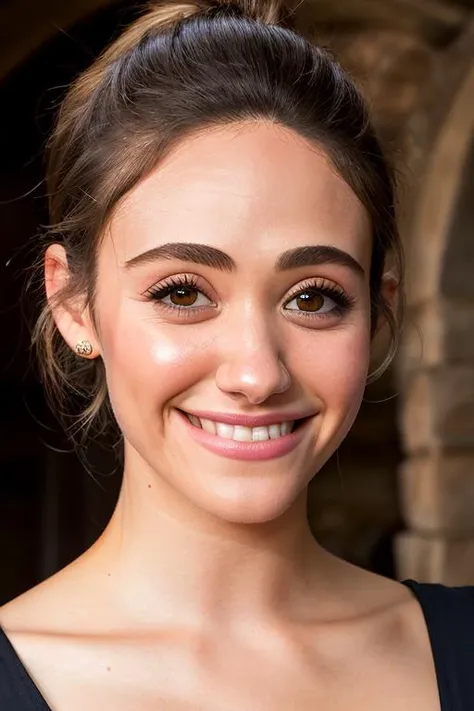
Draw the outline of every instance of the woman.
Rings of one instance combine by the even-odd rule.
[[[474,609],[470,591],[389,581],[334,558],[313,541],[306,519],[307,484],[344,439],[355,418],[369,373],[371,341],[384,322],[397,337],[394,279],[384,272],[389,255],[399,265],[401,249],[395,221],[392,180],[358,92],[334,61],[291,29],[287,11],[274,0],[228,4],[198,0],[153,6],[69,89],[49,149],[49,188],[53,229],[44,260],[46,304],[36,332],[48,391],[60,398],[75,388],[91,397],[81,424],[84,429],[111,411],[123,436],[124,480],[116,511],[99,541],[73,564],[1,609],[0,707],[9,711],[235,710],[448,711],[470,708],[469,639],[461,640],[453,625],[467,625]]]

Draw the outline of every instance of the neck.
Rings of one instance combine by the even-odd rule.
[[[98,576],[106,577],[106,584],[112,586],[112,594],[120,596],[119,604],[126,607],[133,617],[146,619],[148,624],[170,618],[194,624],[199,620],[214,620],[221,625],[244,616],[247,620],[254,618],[301,615],[316,572],[327,563],[327,554],[314,542],[307,522],[305,490],[284,514],[271,521],[255,524],[229,523],[195,507],[161,479],[155,478],[151,489],[147,477],[140,477],[126,467],[121,494],[114,514],[105,532],[91,551]]]

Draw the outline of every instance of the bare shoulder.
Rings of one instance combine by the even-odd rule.
[[[285,634],[286,643],[273,631],[265,647],[259,633],[258,644],[238,636],[228,642],[220,638],[207,640],[218,652],[215,666],[201,663],[194,655],[195,643],[186,646],[184,634],[159,636],[153,630],[145,635],[110,634],[117,611],[105,609],[111,605],[110,589],[100,592],[98,586],[91,591],[92,576],[85,581],[84,569],[73,565],[0,609],[0,622],[52,708],[84,708],[84,688],[95,690],[95,707],[121,709],[121,698],[143,698],[140,708],[153,708],[181,688],[183,677],[204,679],[203,686],[196,687],[189,697],[211,693],[206,709],[220,708],[215,699],[244,669],[249,688],[257,697],[262,691],[261,675],[253,673],[266,665],[272,698],[286,698],[289,688],[296,691],[290,702],[273,708],[313,708],[314,704],[299,696],[298,689],[307,689],[309,699],[320,698],[320,707],[348,709],[383,708],[387,711],[432,711],[438,707],[436,680],[428,638],[419,606],[408,587],[335,560],[327,584],[308,595],[308,606],[304,614],[308,622]],[[152,662],[156,657],[165,662],[158,667]],[[245,704],[236,702],[231,708],[244,708]],[[71,706],[71,698],[77,699],[77,706]],[[260,656],[265,648],[265,660]],[[165,675],[159,677],[161,667]]]
[[[334,594],[330,596],[331,602],[339,607],[331,616],[348,622],[346,629],[353,629],[355,639],[359,633],[375,648],[387,650],[389,656],[401,653],[422,665],[426,664],[428,671],[432,672],[433,664],[431,646],[423,612],[417,599],[409,587],[398,581],[386,578],[335,558],[333,572]]]
[[[341,607],[341,614],[361,619],[365,617],[374,619],[385,614],[410,615],[418,609],[418,604],[410,589],[400,582],[377,574],[354,565],[328,553],[329,560],[328,567],[328,578],[331,582],[331,593],[325,597]]]
[[[0,625],[8,635],[27,635],[61,634],[69,630],[73,632],[75,628],[80,629],[83,624],[87,608],[87,602],[88,596],[87,592],[93,585],[86,586],[81,570],[81,559],[78,559],[60,571],[29,590],[0,607]]]
[[[341,646],[345,654],[345,665],[352,670],[348,677],[366,681],[358,683],[350,691],[353,709],[364,708],[363,698],[355,702],[363,688],[370,689],[378,701],[369,708],[401,709],[433,710],[440,708],[436,673],[430,640],[423,613],[419,603],[409,587],[397,581],[385,578],[342,562],[338,586],[346,612],[342,619]],[[350,698],[347,698],[347,708],[351,708]]]
[[[48,625],[48,619],[53,608],[54,590],[56,586],[54,579],[49,579],[28,590],[22,594],[0,607],[0,625],[6,632],[13,633],[18,632],[20,633],[29,631],[33,632],[38,631]],[[62,606],[59,605],[59,612]]]

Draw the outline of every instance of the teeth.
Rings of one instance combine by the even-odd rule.
[[[270,439],[276,439],[280,437],[281,436],[281,432],[280,425],[276,424],[272,425],[270,425],[268,429],[269,431],[269,435]]]
[[[269,431],[267,427],[265,426],[260,426],[262,427],[258,427],[252,428],[252,440],[255,441],[265,441],[269,439]]]
[[[237,441],[248,441],[246,442],[252,441],[252,429],[242,426],[235,426],[234,429],[233,439]]]
[[[214,422],[210,420],[199,418],[200,420],[201,425],[202,429],[203,429],[209,433],[214,434],[216,434],[216,426]]]
[[[266,441],[270,439],[276,439],[291,433],[294,422],[285,422],[268,426],[270,427],[262,426],[251,428],[240,426],[234,426],[223,423],[216,422],[207,419],[199,418],[193,415],[187,415],[189,420],[194,426],[202,428],[207,432],[223,438],[246,442],[255,442]]]
[[[234,426],[222,423],[216,423],[216,434],[220,437],[228,439],[233,439],[234,433]]]
[[[198,417],[195,416],[191,414],[190,414],[188,415],[187,415],[189,420],[190,420],[193,425],[200,428],[201,427],[201,423]]]

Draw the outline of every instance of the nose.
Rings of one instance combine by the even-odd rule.
[[[222,359],[216,374],[216,383],[219,389],[227,394],[234,395],[239,394],[245,396],[249,403],[257,405],[264,402],[273,395],[284,392],[290,387],[291,381],[290,374],[281,359],[281,354],[275,336],[271,331],[271,326],[261,317],[252,316],[248,313],[244,317],[221,332],[222,354]]]

